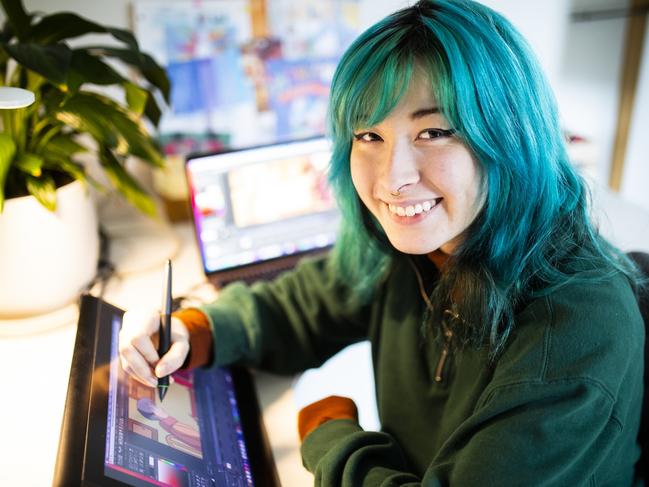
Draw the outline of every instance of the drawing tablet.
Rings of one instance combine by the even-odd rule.
[[[202,487],[280,485],[261,421],[255,390],[249,372],[240,368],[201,369],[174,374],[175,380],[161,404],[154,388],[145,386],[131,378],[121,369],[118,357],[118,337],[123,311],[92,296],[83,295],[54,480],[54,486],[147,486]]]

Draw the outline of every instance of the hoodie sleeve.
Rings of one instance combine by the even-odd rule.
[[[306,436],[301,449],[304,466],[315,474],[315,485],[319,487],[336,487],[418,485],[433,486],[536,485],[588,485],[594,479],[593,474],[604,457],[618,454],[610,449],[613,439],[622,433],[622,425],[613,412],[612,397],[599,383],[587,379],[550,382],[530,382],[505,385],[491,391],[475,411],[449,438],[423,474],[412,471],[395,437],[385,432],[363,431],[355,421],[348,419],[336,419],[325,422]],[[612,479],[616,485],[631,485],[633,479]]]
[[[213,360],[211,365],[218,366],[239,363],[278,373],[293,373],[321,365],[324,361],[349,344],[365,339],[371,315],[370,306],[354,303],[349,300],[350,289],[337,278],[326,258],[304,260],[295,269],[284,274],[274,281],[257,283],[252,286],[235,283],[224,288],[215,302],[200,309],[209,319],[213,334]]]

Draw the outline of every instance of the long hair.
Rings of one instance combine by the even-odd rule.
[[[439,319],[450,305],[466,326],[459,327],[461,343],[489,344],[492,359],[501,351],[512,329],[515,310],[528,299],[549,293],[571,281],[594,279],[588,270],[605,269],[602,279],[620,271],[634,281],[634,269],[625,256],[600,237],[589,219],[589,197],[585,184],[569,163],[554,96],[528,44],[509,22],[491,9],[469,0],[422,0],[383,19],[359,36],[342,57],[333,79],[327,125],[334,146],[329,176],[342,212],[342,225],[331,264],[354,286],[354,299],[369,300],[378,282],[385,276],[395,252],[378,223],[361,202],[354,189],[350,172],[350,155],[353,130],[378,124],[394,109],[406,91],[416,66],[426,72],[439,109],[479,163],[485,203],[443,271],[431,297],[433,318]]]

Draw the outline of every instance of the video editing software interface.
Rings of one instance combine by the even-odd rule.
[[[174,374],[174,380],[163,402],[159,401],[156,388],[146,386],[127,375],[120,366],[118,356],[118,335],[122,320],[115,316],[112,327],[112,335],[104,475],[134,486],[211,487],[232,486],[243,487],[254,486],[231,375],[226,369],[199,370]]]
[[[329,246],[334,243],[339,217],[332,194],[328,186],[326,172],[331,154],[329,143],[324,139],[313,139],[306,141],[294,142],[192,158],[187,162],[187,172],[196,229],[206,272],[213,272]]]

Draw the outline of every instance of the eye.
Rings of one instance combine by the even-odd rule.
[[[382,141],[381,137],[376,134],[372,132],[361,132],[353,135],[355,141],[368,142]]]
[[[426,140],[434,139],[451,136],[456,133],[454,129],[447,129],[449,130],[433,128],[429,129],[425,129],[419,133],[418,138]]]

